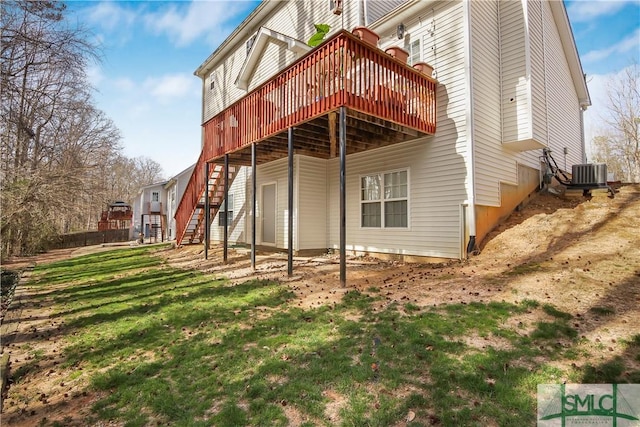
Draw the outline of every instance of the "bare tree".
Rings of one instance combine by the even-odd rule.
[[[89,179],[101,157],[111,157],[119,148],[119,133],[111,121],[91,104],[91,89],[85,72],[88,61],[96,59],[96,48],[89,43],[85,33],[79,28],[68,27],[64,19],[64,3],[41,1],[2,1],[1,6],[1,110],[2,150],[0,154],[0,170],[3,188],[1,197],[2,207],[0,222],[2,241],[2,256],[29,253],[44,249],[48,239],[62,230],[68,229],[93,189]]]
[[[607,116],[603,118],[606,127],[592,142],[595,150],[594,155],[594,160],[607,163],[609,169],[615,172],[623,180],[629,182],[640,182],[640,69],[637,63],[625,69],[619,77],[611,80],[607,88],[608,103],[607,108]]]

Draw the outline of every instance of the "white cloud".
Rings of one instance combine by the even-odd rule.
[[[633,33],[615,44],[603,49],[589,51],[581,58],[584,63],[587,63],[601,61],[612,55],[623,55],[633,51],[635,53],[640,52],[640,29],[636,29]]]
[[[148,77],[143,84],[144,90],[149,93],[160,102],[165,103],[173,99],[194,96],[199,96],[199,86],[196,78],[189,74],[172,74],[159,77]]]
[[[585,22],[603,16],[614,15],[628,3],[633,3],[637,0],[575,0],[568,5],[567,10],[572,22]]]
[[[115,2],[100,2],[94,7],[88,10],[88,19],[91,23],[104,30],[110,32],[116,30],[120,31],[124,28],[130,27],[135,23],[136,17],[136,12],[132,10],[124,8],[119,4]]]
[[[113,85],[119,90],[123,92],[130,92],[135,89],[136,85],[134,81],[132,79],[125,77],[121,77],[113,80]]]
[[[185,46],[199,38],[219,43],[222,39],[226,22],[235,16],[244,6],[239,6],[239,2],[195,1],[190,3],[187,7],[180,8],[173,5],[167,10],[160,12],[153,12],[148,14],[143,18],[146,26],[157,33],[166,33],[173,42],[180,46]]]

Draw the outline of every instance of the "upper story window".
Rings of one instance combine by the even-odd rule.
[[[373,174],[361,177],[361,227],[380,228],[408,228],[408,170],[401,170],[399,171]]]
[[[409,53],[408,64],[411,65],[421,62],[421,57],[420,40],[419,38],[410,42],[407,49]]]
[[[154,192],[156,191],[152,192],[152,197],[151,201],[154,202],[159,202],[159,192]]]

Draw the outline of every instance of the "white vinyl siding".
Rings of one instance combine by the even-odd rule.
[[[529,77],[527,69],[527,44],[525,26],[525,17],[526,9],[523,5],[523,1],[516,0],[498,2],[501,47],[499,51],[501,60],[501,82],[503,129],[503,142],[507,143],[529,139],[531,135],[531,123],[529,89]],[[479,44],[487,41],[482,38],[473,45],[474,49]]]
[[[547,64],[544,42],[545,42],[543,16],[544,1],[540,0],[529,0],[528,7],[528,16],[530,40],[531,84],[532,124],[532,138],[546,146],[548,140],[547,135],[547,109],[546,78],[548,63]]]
[[[433,137],[423,139],[347,156],[346,169],[346,226],[347,250],[437,257],[458,258],[460,254],[460,206],[466,197],[465,182],[466,178],[463,158],[455,152],[455,144],[437,140]],[[366,176],[377,175],[379,171],[388,171],[408,169],[408,227],[361,227],[361,179]],[[339,161],[331,159],[328,177],[330,185],[329,197],[330,247],[335,249],[339,248]],[[380,220],[384,226],[384,216]]]
[[[295,53],[287,49],[287,44],[278,40],[271,39],[264,48],[261,55],[265,60],[260,61],[249,81],[249,91],[250,91],[256,88],[287,66],[295,61],[297,57]]]
[[[358,2],[343,2],[343,13],[339,15],[331,14],[327,2],[307,1],[279,2],[278,7],[265,20],[252,22],[251,28],[256,31],[262,26],[306,43],[315,32],[314,23],[325,23],[331,26],[331,34],[343,28],[350,30],[358,25]],[[203,122],[205,122],[248,93],[234,85],[247,56],[246,45],[249,35],[246,37],[238,37],[233,53],[215,64],[213,70],[216,74],[217,80],[214,90],[209,90],[209,80],[207,77],[203,86],[204,107],[203,112]],[[249,90],[255,88],[275,75],[282,69],[291,64],[297,58],[294,53],[286,49],[282,43],[271,40],[260,57],[260,62],[256,70],[249,80]]]
[[[558,160],[564,147],[568,147],[567,164],[570,172],[572,164],[582,163],[582,145],[579,101],[574,87],[569,68],[549,4],[544,1],[544,33],[547,79],[549,142],[549,146]]]
[[[515,182],[516,170],[512,153],[506,151],[502,144],[501,118],[500,51],[499,42],[498,5],[496,1],[471,2],[471,59],[474,72],[472,77],[473,93],[474,141],[475,173],[475,195],[476,203],[484,205],[499,205],[499,182],[506,181]]]
[[[249,168],[245,167],[241,167],[236,176],[229,189],[229,195],[233,195],[233,217],[228,228],[228,237],[230,242],[245,243],[246,229],[245,231],[246,215],[247,209],[251,207],[246,206],[247,195],[246,190],[246,184],[249,177]],[[224,227],[222,227],[224,220],[220,218],[221,208],[212,220],[211,231],[211,239],[214,241],[222,241],[224,237]]]
[[[521,164],[538,170],[541,150],[514,151],[501,144],[518,140],[532,140],[538,142],[540,147],[548,144],[558,158],[565,146],[569,147],[568,166],[581,161],[580,117],[578,100],[563,49],[548,2],[539,0],[498,2],[488,1],[471,2],[471,43],[473,78],[473,101],[476,204],[490,206],[500,206],[500,183],[518,185],[517,165]],[[495,107],[500,95],[500,110]],[[497,128],[502,120],[502,128]]]
[[[262,197],[262,189],[265,184],[276,184],[276,247],[281,248],[287,248],[288,238],[288,214],[287,210],[288,204],[288,174],[287,170],[288,162],[288,158],[284,158],[261,165],[257,166],[257,197],[256,202],[257,206],[256,219],[256,238],[257,244],[262,244],[262,220],[263,216]],[[294,241],[296,239],[294,226]]]
[[[294,197],[294,202],[297,207],[294,228],[299,231],[295,249],[299,250],[310,249],[324,249],[328,247],[327,216],[327,160],[303,156],[296,156],[296,178],[298,191]]]

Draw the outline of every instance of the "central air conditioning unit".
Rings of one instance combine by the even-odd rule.
[[[329,3],[329,7],[331,12],[336,15],[340,15],[341,14],[343,10],[343,6],[342,5],[343,1],[341,0],[330,0]]]
[[[571,183],[574,185],[583,185],[603,187],[607,187],[607,166],[603,162],[598,164],[578,164],[572,166],[572,172]]]

